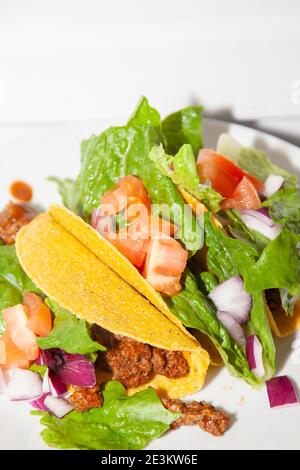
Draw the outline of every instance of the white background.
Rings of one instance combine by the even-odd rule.
[[[300,119],[300,2],[296,0],[148,0],[0,0],[0,123],[41,123],[94,118],[128,116],[141,93],[147,95],[153,104],[165,113],[190,103],[203,103],[207,114],[240,121],[250,121],[252,125],[276,131],[297,144]]]

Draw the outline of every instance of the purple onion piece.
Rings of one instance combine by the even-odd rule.
[[[247,338],[246,347],[246,355],[249,365],[250,370],[258,377],[262,377],[265,375],[265,371],[263,361],[262,346],[258,339],[255,335],[252,335]]]
[[[49,411],[47,407],[45,406],[44,402],[45,398],[50,394],[48,393],[43,393],[41,396],[34,400],[30,402],[30,405],[35,408],[41,411]]]
[[[299,400],[298,398],[292,382],[287,376],[278,376],[280,377],[275,377],[266,382],[267,390],[270,406],[272,408],[299,404]]]
[[[217,311],[217,317],[219,321],[226,329],[231,337],[241,346],[245,346],[246,342],[244,331],[240,324],[228,313],[223,311]]]

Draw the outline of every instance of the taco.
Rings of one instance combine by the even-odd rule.
[[[113,346],[106,356],[113,371],[116,359],[121,357],[129,350],[140,348],[140,355],[145,354],[144,369],[135,373],[131,381],[125,377],[123,383],[128,386],[129,395],[150,386],[158,390],[161,395],[176,398],[195,392],[202,387],[209,362],[209,355],[186,330],[169,316],[169,318],[123,279],[131,274],[122,261],[118,265],[118,259],[112,249],[107,250],[107,242],[83,221],[64,208],[53,206],[49,212],[38,216],[18,233],[16,244],[17,256],[25,272],[44,293],[63,308],[91,324],[95,324],[119,339],[115,356]],[[148,348],[152,348],[152,356],[157,358],[156,365],[150,362]],[[172,361],[179,362],[177,369],[170,365]],[[164,367],[157,365],[161,361],[165,362]],[[110,251],[108,257],[102,255]],[[116,371],[115,379],[120,378]],[[116,271],[123,272],[121,277]],[[116,367],[122,367],[119,362]],[[138,374],[141,380],[136,380]]]

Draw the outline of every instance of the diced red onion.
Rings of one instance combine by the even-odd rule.
[[[4,393],[6,386],[6,382],[2,368],[0,366],[0,394]]]
[[[30,400],[40,396],[42,393],[42,382],[38,374],[29,370],[18,369],[14,369],[12,372],[5,390],[5,393],[8,398],[13,401],[20,400]]]
[[[282,229],[280,225],[274,223],[270,217],[265,215],[261,212],[252,210],[242,210],[241,213],[241,217],[245,225],[250,229],[257,231],[271,240],[275,239],[278,236]]]
[[[264,183],[264,189],[262,193],[266,198],[270,197],[278,191],[282,186],[284,182],[284,178],[281,176],[273,174],[270,174]]]
[[[48,374],[50,393],[55,397],[59,397],[63,395],[67,390],[67,388],[65,384],[61,382],[61,381],[53,372],[49,371],[49,376]]]
[[[251,295],[246,292],[243,280],[240,276],[234,276],[215,287],[210,293],[209,297],[215,304],[218,310],[227,312],[231,316],[240,324],[241,324],[247,321],[252,304]]]
[[[266,382],[267,390],[270,406],[271,408],[300,404],[295,390],[293,384],[290,379],[286,376],[278,376],[280,377],[275,377]]]
[[[225,327],[232,338],[236,340],[236,341],[239,345],[244,346],[246,342],[245,334],[244,333],[243,329],[239,323],[229,314],[227,312],[221,311],[217,311],[217,317],[221,324]]]
[[[67,414],[73,410],[73,406],[65,400],[62,398],[53,397],[52,395],[48,395],[45,399],[44,402],[44,406],[54,415],[58,418],[62,418]]]
[[[94,366],[92,362],[88,360],[85,356],[78,354],[72,355],[67,353],[64,357],[67,359],[63,366],[57,369],[56,372],[57,377],[64,383],[70,385],[74,385],[84,387],[93,387],[96,383],[96,378]]]
[[[43,355],[45,363],[49,368],[50,371],[54,373],[57,378],[64,384],[69,385],[74,385],[84,387],[91,387],[95,385],[96,381],[95,369],[93,363],[87,359],[84,355],[78,354],[70,354],[56,348],[54,349],[45,350]],[[45,393],[47,390],[45,387]]]
[[[30,402],[30,405],[35,408],[41,411],[49,411],[47,407],[46,407],[44,403],[45,399],[49,394],[47,393],[43,393],[41,396],[34,400]]]
[[[255,335],[252,335],[247,338],[246,347],[246,355],[249,365],[250,370],[258,377],[263,377],[265,374],[262,351],[263,351],[262,346],[258,339]]]

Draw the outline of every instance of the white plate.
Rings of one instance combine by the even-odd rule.
[[[204,389],[192,398],[207,401],[226,410],[232,417],[232,426],[223,438],[215,438],[195,427],[186,427],[170,433],[150,444],[149,448],[154,449],[289,449],[300,448],[299,431],[300,406],[270,410],[265,388],[259,391],[255,391],[245,384],[229,376],[225,369],[216,369],[210,368]],[[1,162],[0,183],[0,206],[4,205],[9,197],[8,190],[9,183],[20,178],[32,183],[35,193],[35,202],[45,207],[50,202],[59,201],[55,188],[45,180],[48,175],[69,176],[76,175],[79,167],[79,141],[111,124],[111,122],[97,121],[66,125],[31,127],[2,127],[0,138],[0,158]],[[300,174],[300,149],[272,136],[245,127],[207,119],[204,126],[204,140],[206,146],[214,147],[220,132],[228,131],[244,145],[255,145],[269,151],[274,161],[295,173]],[[29,405],[18,403],[11,403],[1,396],[0,401],[0,449],[41,449],[46,448],[39,436],[40,427],[37,418],[29,415]],[[300,334],[296,334],[283,340],[277,341],[277,373],[289,375],[299,383],[300,351],[292,351],[292,345]]]

